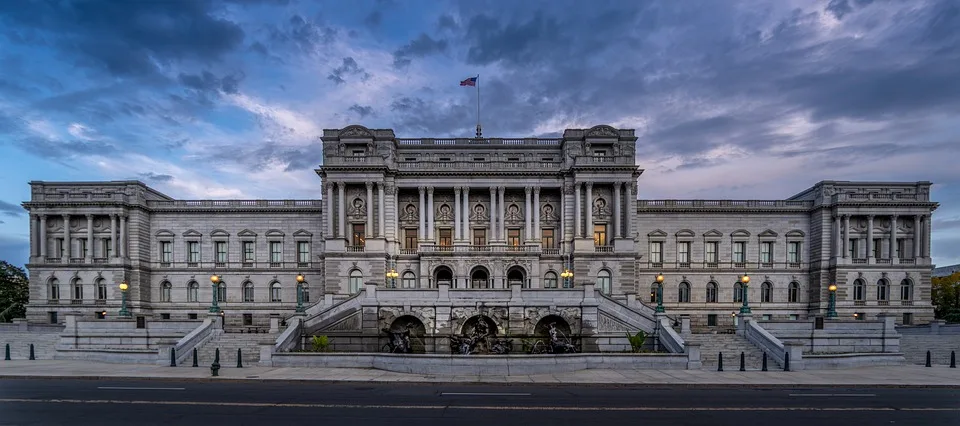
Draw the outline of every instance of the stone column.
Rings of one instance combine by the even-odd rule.
[[[843,219],[843,226],[842,249],[842,257],[846,259],[849,255],[848,245],[849,243],[849,222],[850,218],[849,215],[842,215]]]
[[[540,202],[540,192],[541,188],[538,186],[533,188],[534,193],[533,204],[533,209],[532,209],[534,224],[533,223],[534,231],[534,240],[540,242],[542,238],[541,231],[540,213],[541,209]]]
[[[564,184],[561,184],[560,192],[561,196],[560,206],[559,207],[558,212],[560,219],[559,242],[558,247],[562,250],[566,239],[565,234],[566,229],[565,220],[566,204],[565,206],[566,199],[565,188]]]
[[[586,182],[586,201],[585,205],[587,218],[585,226],[584,238],[592,238],[593,228],[593,221],[592,204],[593,206],[592,196],[593,182]]]
[[[91,214],[86,215],[87,221],[87,245],[87,252],[85,256],[86,263],[92,263],[92,260],[94,252],[94,244],[93,221],[93,215]]]
[[[872,215],[868,215],[867,236],[866,248],[867,253],[868,263],[873,263],[874,259],[873,250],[873,236],[874,216]]]
[[[497,216],[496,212],[498,211],[497,206],[497,191],[496,187],[490,187],[490,206],[489,210],[490,220],[489,224],[490,226],[489,232],[488,241],[496,240],[497,220]]]
[[[461,227],[462,239],[469,243],[471,239],[470,216],[471,211],[469,197],[470,188],[466,186],[462,189],[463,202],[462,200],[462,218]]]
[[[366,228],[365,233],[367,238],[368,237],[375,235],[373,223],[374,213],[373,190],[373,182],[366,182]]]
[[[532,239],[532,188],[528,186],[525,189],[525,199],[524,216],[525,220],[524,223],[525,227],[524,234],[524,241]]]
[[[614,204],[613,231],[611,237],[619,239],[622,238],[621,219],[621,201],[622,203],[621,190],[622,182],[615,182],[613,186],[614,192],[613,200]]]
[[[117,215],[111,215],[111,255],[110,257],[114,258],[118,257],[118,220]]]
[[[922,220],[922,225],[923,233],[922,240],[923,242],[921,254],[923,258],[930,258],[930,244],[931,240],[930,237],[932,229],[931,219],[931,215],[923,215]]]
[[[376,236],[380,238],[385,238],[385,193],[384,182],[377,182],[378,199],[377,210],[378,225],[377,229]]]
[[[30,214],[30,257],[35,257],[39,256],[39,215]]]
[[[580,183],[576,183],[574,186],[575,194],[575,238],[579,238],[582,237],[582,216],[581,212],[582,208]]]
[[[47,238],[46,234],[47,224],[47,217],[44,213],[44,215],[40,215],[39,244],[39,254],[41,258],[46,259],[47,255]]]
[[[499,224],[499,240],[506,240],[505,221],[505,186],[499,186],[498,189],[498,207],[499,211],[498,215],[500,219]]]
[[[328,181],[326,184],[326,203],[327,235],[332,238],[339,237],[334,223],[335,214],[334,209],[334,183]]]
[[[429,240],[434,241],[435,226],[434,219],[434,212],[435,208],[434,203],[434,188],[431,186],[427,188],[427,217],[428,225],[427,231]]]
[[[346,226],[345,200],[346,190],[345,182],[341,181],[337,182],[338,196],[338,208],[337,215],[339,223],[339,236],[342,238],[348,238]]]
[[[123,258],[127,258],[128,254],[127,250],[128,248],[127,236],[128,216],[123,214],[120,218],[120,233],[119,242],[120,256]]]
[[[62,263],[67,263],[72,256],[72,245],[70,231],[70,215],[63,215],[64,227],[63,225],[64,233],[63,243],[65,246],[64,255],[66,258]],[[60,255],[58,252],[58,256]]]
[[[454,187],[454,191],[455,195],[454,200],[455,204],[454,209],[454,220],[455,230],[454,237],[455,241],[460,241],[463,239],[461,231],[462,208],[461,203],[461,187]]]
[[[419,225],[418,240],[426,240],[426,208],[425,195],[426,187],[421,186],[418,188],[419,192]]]
[[[628,182],[625,187],[626,193],[627,211],[625,223],[624,238],[633,239],[632,230],[632,221],[633,215],[637,213],[636,199],[634,189],[635,182]]]
[[[914,233],[913,244],[914,258],[921,258],[920,246],[921,248],[921,233],[922,233],[920,228],[921,224],[920,219],[921,221],[920,215],[914,215]]]
[[[891,232],[890,236],[889,257],[891,260],[891,264],[893,264],[895,258],[898,258],[896,250],[897,250],[897,226],[898,216],[895,214],[891,216]]]
[[[403,236],[400,229],[399,224],[399,217],[401,213],[401,206],[399,202],[399,189],[395,183],[392,187],[392,202],[395,206],[394,210],[395,212],[392,219],[392,223],[394,227],[395,237],[395,241],[403,241]]]

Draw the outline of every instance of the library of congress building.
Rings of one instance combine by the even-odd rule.
[[[573,293],[561,289],[591,285],[612,299],[655,306],[659,301],[670,314],[688,315],[695,329],[731,327],[732,315],[747,297],[756,319],[809,319],[826,313],[830,284],[836,284],[836,308],[841,317],[873,318],[882,312],[896,315],[898,323],[917,324],[932,321],[930,238],[931,215],[938,205],[929,199],[931,183],[823,181],[797,194],[779,200],[644,200],[637,197],[642,172],[635,157],[635,131],[602,125],[587,129],[567,129],[560,138],[397,138],[391,129],[370,129],[360,126],[325,130],[317,148],[323,150],[315,200],[176,200],[136,181],[76,182],[31,182],[31,199],[23,204],[31,216],[30,299],[27,318],[32,322],[63,322],[66,312],[79,312],[91,318],[114,314],[122,302],[118,283],[128,282],[127,305],[134,315],[160,320],[202,318],[216,297],[227,327],[263,326],[272,316],[288,317],[305,306],[334,305],[373,284],[396,295],[406,289],[542,289],[538,295],[553,289],[559,300]]]

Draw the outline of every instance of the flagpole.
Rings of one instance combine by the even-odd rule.
[[[479,73],[476,78],[477,96],[477,122],[476,137],[479,138],[482,136],[481,124],[480,119],[480,92]]]

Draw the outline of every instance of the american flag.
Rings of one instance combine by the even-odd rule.
[[[460,82],[460,86],[476,86],[477,78],[479,77],[470,77]]]

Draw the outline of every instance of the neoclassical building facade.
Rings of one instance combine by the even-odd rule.
[[[825,181],[783,200],[637,200],[642,171],[636,163],[634,130],[605,126],[566,130],[561,138],[398,139],[392,130],[351,127],[323,130],[317,200],[175,200],[137,181],[81,182],[31,182],[31,199],[22,204],[31,214],[30,300],[27,317],[34,322],[62,322],[64,312],[81,312],[92,317],[115,314],[121,301],[120,281],[129,282],[128,307],[137,315],[160,319],[201,318],[216,297],[228,327],[257,327],[267,322],[271,314],[293,315],[299,302],[295,276],[304,276],[301,305],[335,304],[371,284],[393,290],[526,288],[547,291],[593,284],[611,299],[658,305],[655,276],[663,274],[662,304],[667,314],[689,315],[694,328],[727,327],[746,296],[757,319],[805,319],[826,313],[830,284],[837,284],[836,307],[841,316],[870,318],[880,313],[894,313],[902,323],[925,323],[933,318],[930,296],[930,222],[937,204],[929,200],[930,182],[871,182]],[[746,289],[739,282],[742,274],[752,277]],[[557,290],[558,299],[572,293]],[[222,279],[212,285],[211,274]]]

